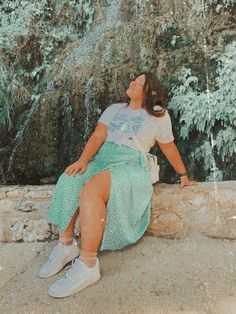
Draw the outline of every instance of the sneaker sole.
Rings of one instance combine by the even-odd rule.
[[[53,297],[54,298],[65,298],[79,292],[84,289],[85,289],[90,286],[91,286],[96,283],[96,282],[100,280],[101,276],[99,273],[99,277],[97,279],[92,282],[88,284],[81,285],[79,289],[75,289],[73,290],[69,293],[68,293],[61,295],[56,295],[52,293],[50,293],[50,288],[48,291],[49,296]]]

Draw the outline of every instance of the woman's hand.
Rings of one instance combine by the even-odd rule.
[[[87,167],[88,163],[86,161],[82,160],[79,159],[79,160],[69,166],[65,169],[65,173],[68,175],[75,175],[79,172],[81,174],[83,174],[85,171]]]
[[[185,186],[192,186],[197,184],[197,182],[195,181],[190,180],[187,175],[180,177],[180,181],[181,187],[182,188]]]

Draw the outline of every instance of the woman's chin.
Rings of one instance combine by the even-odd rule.
[[[126,91],[126,94],[130,99],[131,95],[130,90],[129,89]]]

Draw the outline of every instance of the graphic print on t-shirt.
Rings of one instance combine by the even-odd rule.
[[[125,133],[137,133],[137,132],[140,128],[144,120],[143,117],[140,116],[136,117],[132,117],[130,120],[126,113],[116,113],[113,118],[109,125],[109,131],[112,132],[120,130]]]
[[[132,125],[132,129],[136,135],[136,133],[137,133],[141,126],[144,121],[143,117],[133,117],[131,120]]]
[[[98,121],[105,124],[108,129],[106,141],[115,143],[121,146],[121,144],[136,148],[136,143],[133,136],[135,134],[143,145],[143,151],[144,149],[147,153],[154,144],[156,140],[161,143],[168,143],[174,140],[172,129],[171,120],[167,110],[165,116],[159,118],[152,116],[144,109],[137,110],[133,110],[125,103],[120,103],[118,104],[114,104],[108,107],[102,114]]]

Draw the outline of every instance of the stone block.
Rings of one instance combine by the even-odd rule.
[[[16,206],[16,210],[18,210],[24,212],[28,212],[40,210],[40,211],[44,211],[46,216],[46,214],[48,209],[49,209],[51,201],[47,200],[32,200],[34,199],[28,200],[29,199],[18,202],[20,203]]]
[[[164,212],[162,211],[156,215],[152,215],[152,220],[147,231],[151,234],[159,236],[181,236],[184,232],[184,227],[183,220],[176,213],[170,212]]]
[[[12,219],[10,215],[7,214],[9,213],[5,213],[0,216],[0,242],[8,242],[12,241],[11,230],[11,225]],[[18,219],[13,219],[14,224],[15,222]]]
[[[50,224],[46,221],[42,219],[40,220],[32,220],[24,219],[19,221],[18,221],[11,227],[12,239],[13,241],[17,241],[22,240],[26,242],[31,242],[40,240],[44,240],[49,238],[51,234],[51,229]]]
[[[219,189],[215,190],[213,190],[209,192],[210,199],[211,198],[215,200],[215,201],[219,202],[220,206],[226,206],[230,203],[235,206],[236,206],[236,191],[235,191],[232,189],[225,190]]]
[[[206,194],[201,193],[194,195],[195,196],[191,199],[190,199],[189,203],[194,206],[196,207],[200,207],[207,203],[208,203],[209,199],[208,195]]]
[[[24,197],[27,199],[34,199],[43,200],[47,199],[51,197],[53,193],[53,191],[49,190],[38,190],[34,191],[32,190],[30,191],[26,193],[25,193]]]
[[[3,199],[1,200],[0,201],[0,213],[11,212],[15,210],[19,201],[8,199]]]
[[[20,200],[24,199],[24,193],[28,192],[27,191],[27,188],[21,187],[23,188],[16,187],[12,187],[12,189],[7,192],[6,191],[7,197],[8,199],[13,200]]]
[[[7,197],[7,195],[5,191],[0,191],[0,200],[1,200]]]

